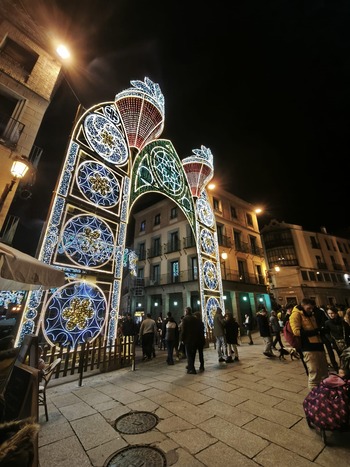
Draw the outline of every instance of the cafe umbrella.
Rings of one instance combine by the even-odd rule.
[[[63,271],[45,263],[31,256],[5,244],[0,242],[0,290],[24,290],[47,289],[64,285],[65,281],[65,276]]]

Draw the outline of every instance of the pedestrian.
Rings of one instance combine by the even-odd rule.
[[[346,348],[350,346],[350,327],[348,323],[342,318],[339,315],[338,309],[336,307],[332,307],[327,310],[327,312],[329,319],[325,321],[325,325],[326,335],[329,336],[330,341],[337,354],[340,360],[342,353]],[[339,367],[334,370],[338,371]]]
[[[123,319],[122,328],[122,332],[124,336],[135,336],[137,333],[137,328],[136,324],[133,319],[131,313],[127,313],[124,320]]]
[[[260,335],[263,339],[264,340],[265,348],[263,354],[268,357],[273,357],[275,356],[272,351],[272,339],[271,330],[266,308],[261,308],[256,315]]]
[[[322,380],[328,376],[328,368],[326,355],[320,333],[321,329],[318,327],[314,311],[315,305],[313,300],[304,297],[299,305],[295,306],[289,319],[290,325],[294,335],[301,337],[301,350],[303,355],[303,359],[307,368],[308,374],[308,386],[310,390],[314,387],[318,386]]]
[[[195,359],[196,353],[200,339],[200,325],[199,321],[192,313],[192,307],[185,307],[185,315],[182,324],[182,340],[185,346],[187,358],[187,374],[196,374],[195,363]]]
[[[227,350],[225,332],[225,326],[224,317],[222,313],[222,309],[219,307],[217,307],[213,322],[213,331],[216,342],[216,348],[218,355],[218,362],[225,362],[227,355]]]
[[[281,340],[281,330],[279,322],[276,311],[272,310],[271,313],[269,321],[270,322],[271,332],[273,339],[272,344],[272,348],[276,350],[276,345],[278,342],[279,346],[279,350],[281,350],[284,348],[283,344]]]
[[[143,356],[143,360],[152,360],[152,353],[154,353],[154,343],[155,337],[157,330],[156,322],[151,318],[151,314],[147,312],[146,318],[142,322],[140,328],[139,335],[140,341],[142,345]]]
[[[202,314],[200,311],[196,311],[198,312],[194,313],[195,316],[198,320],[200,324],[199,327],[199,337],[197,345],[198,355],[200,365],[199,370],[201,372],[205,371],[204,360],[204,348],[206,340],[205,339],[205,328],[204,323],[202,319]]]
[[[235,361],[239,361],[239,358],[237,345],[238,341],[239,325],[232,313],[226,310],[225,317],[225,332],[227,347],[227,351],[228,355],[226,361],[228,363]],[[231,356],[234,355],[234,358]]]
[[[246,333],[246,334],[249,339],[249,345],[253,345],[254,344],[251,333],[253,329],[253,323],[252,318],[249,314],[245,314],[244,326]]]
[[[166,360],[168,365],[174,365],[173,355],[174,351],[179,339],[178,325],[169,311],[165,330],[165,340],[167,351],[167,360]]]

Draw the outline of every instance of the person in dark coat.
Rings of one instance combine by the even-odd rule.
[[[192,313],[191,307],[185,307],[185,316],[183,320],[182,327],[182,340],[185,345],[188,365],[187,366],[187,374],[196,374],[195,363],[195,358],[197,349],[201,339],[201,326],[200,322]]]
[[[227,349],[228,355],[226,362],[228,363],[239,360],[238,350],[237,346],[238,342],[239,326],[238,322],[235,319],[232,313],[226,311],[225,316],[225,333],[227,345]],[[235,355],[233,360],[232,355]]]
[[[332,340],[330,335],[326,332],[325,328],[325,324],[329,317],[327,313],[323,308],[317,307],[314,301],[314,308],[313,313],[315,317],[317,324],[318,328],[323,331],[320,335],[320,337],[326,349],[332,368],[337,372],[339,367],[335,354],[332,344]]]
[[[168,365],[174,365],[173,355],[174,351],[174,349],[178,344],[179,336],[178,325],[171,314],[168,317],[167,322],[165,328],[165,340],[167,351],[167,361]]]
[[[205,336],[205,328],[204,323],[202,319],[202,315],[200,311],[199,311],[195,313],[194,312],[195,317],[199,320],[200,324],[200,334],[197,346],[198,354],[198,356],[200,364],[199,371],[202,372],[205,370],[204,363],[204,356]]]
[[[339,358],[341,357],[342,351],[346,348],[350,346],[350,326],[344,319],[339,316],[338,309],[334,307],[332,307],[327,310],[327,312],[329,319],[325,321],[325,330],[328,337]],[[334,368],[337,370],[339,368]]]
[[[265,356],[270,357],[274,357],[274,355],[272,351],[272,339],[271,330],[269,322],[269,320],[266,308],[262,308],[256,315],[257,322],[259,330],[260,335],[263,339],[265,344],[265,349],[263,353]]]
[[[132,318],[131,314],[129,313],[127,313],[125,318],[122,324],[122,332],[124,336],[135,336],[137,333],[137,328],[136,324]]]

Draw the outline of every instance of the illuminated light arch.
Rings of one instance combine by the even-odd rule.
[[[199,271],[199,286],[204,324],[212,326],[213,311],[219,306],[223,307],[222,286],[215,218],[205,187],[213,175],[213,157],[210,150],[204,146],[193,150],[193,155],[181,161],[170,141],[157,139],[164,128],[164,98],[157,84],[145,77],[144,81],[131,81],[132,87],[116,95],[114,102],[105,102],[92,107],[81,116],[75,126],[53,200],[39,255],[40,260],[65,270],[67,284],[58,290],[29,292],[17,342],[22,340],[26,333],[38,332],[41,325],[43,334],[49,343],[76,346],[88,340],[93,340],[103,332],[106,339],[113,339],[116,335],[123,267],[126,250],[125,244],[128,219],[132,207],[138,198],[148,192],[158,192],[175,202],[183,212],[192,228],[197,247]],[[129,259],[134,270],[136,265],[136,255],[131,255]]]

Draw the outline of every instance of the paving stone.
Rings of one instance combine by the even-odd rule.
[[[266,379],[262,381],[260,381],[261,384],[265,384],[275,388],[280,389],[284,391],[288,391],[296,393],[298,393],[304,389],[304,387],[294,382],[288,381],[282,381],[274,379]]]
[[[238,426],[242,426],[255,418],[255,415],[239,409],[239,405],[236,407],[231,406],[217,400],[211,400],[200,406],[209,413],[212,417],[216,415]]]
[[[253,459],[260,465],[268,467],[272,465],[278,465],[298,467],[311,467],[316,465],[314,463],[300,456],[295,453],[274,444],[270,444]]]
[[[48,425],[50,426],[41,425],[38,438],[38,443],[39,447],[73,436],[74,433],[70,425],[65,418],[63,423],[53,424]]]
[[[107,459],[113,454],[128,445],[123,438],[118,438],[102,444],[94,448],[87,451],[87,453],[91,462],[94,467],[103,467]]]
[[[175,415],[182,418],[190,423],[195,424],[201,423],[211,417],[211,414],[201,407],[198,407],[189,403],[184,400],[173,402],[169,402],[167,405],[167,409]]]
[[[275,405],[275,408],[288,413],[297,415],[301,417],[305,417],[305,414],[303,408],[302,403],[298,403],[284,400]]]
[[[164,419],[166,420],[161,420],[157,426],[157,429],[162,432],[166,433],[170,432],[183,430],[193,428],[195,427],[181,418],[179,417],[173,416],[171,417]]]
[[[321,440],[315,440],[292,431],[275,423],[259,418],[257,418],[245,425],[245,429],[270,441],[282,447],[310,460],[314,460],[324,448],[323,444]]]
[[[68,406],[82,402],[81,401],[81,399],[77,396],[75,394],[71,393],[60,395],[52,395],[51,393],[47,393],[48,401],[54,403],[55,406],[59,408]]]
[[[205,466],[209,464],[204,464],[198,460],[192,455],[185,450],[181,448],[180,448],[176,450],[176,452],[178,456],[178,461],[173,464],[168,464],[172,467],[207,467]]]
[[[240,396],[245,398],[245,400],[249,399],[271,407],[279,403],[282,399],[277,398],[274,396],[264,393],[259,393],[261,392],[251,390],[247,388],[240,388],[230,393],[233,395]]]
[[[92,465],[88,456],[85,452],[78,439],[74,436],[51,443],[44,446],[39,449],[39,463],[41,467],[53,466],[58,467],[91,467]]]
[[[324,467],[334,466],[339,467],[349,467],[350,464],[349,433],[343,433],[338,436],[338,442],[342,442],[342,447],[338,446],[332,442],[332,446],[326,447],[325,448],[316,459],[317,464],[321,465]]]
[[[154,412],[159,408],[158,404],[148,399],[140,399],[140,400],[129,403],[127,405],[130,410],[137,411],[143,411]]]
[[[78,403],[72,404],[68,406],[61,407],[60,409],[61,413],[65,416],[66,419],[70,421],[85,417],[89,415],[97,413],[96,412],[96,410],[89,405],[84,402],[80,402]]]
[[[300,419],[300,417],[296,415],[287,413],[278,409],[270,407],[266,407],[265,405],[250,400],[244,402],[237,407],[238,409],[245,410],[257,416],[284,426],[289,428],[296,424]]]
[[[215,388],[211,388],[207,389],[203,390],[205,391],[201,391],[201,393],[207,396],[223,402],[230,405],[235,406],[239,404],[248,399],[249,398],[242,395],[236,394],[236,392],[226,392],[219,390]]]
[[[302,405],[303,401],[305,397],[304,395],[297,393],[295,393],[276,388],[272,388],[269,392],[269,395],[274,396],[278,398],[297,403],[297,404]]]
[[[179,399],[175,396],[169,393],[161,391],[155,388],[152,388],[142,393],[142,396],[147,398],[159,404],[160,405],[165,405],[169,402],[174,401],[178,401]]]
[[[202,462],[205,466],[216,467],[226,467],[230,466],[239,467],[256,467],[259,465],[257,463],[241,454],[234,449],[220,442],[218,442],[204,450],[196,455],[196,458]]]
[[[214,417],[202,423],[197,425],[197,427],[210,434],[222,442],[232,447],[246,456],[252,458],[269,444],[267,441],[261,437],[254,434],[250,431],[241,428],[219,417]]]
[[[159,407],[155,412],[156,415],[161,419],[166,419],[173,416],[174,414],[166,409],[162,407]]]
[[[239,387],[235,383],[231,384],[220,380],[211,378],[212,379],[206,378],[201,381],[201,382],[208,385],[209,386],[216,389],[219,389],[226,392],[230,392],[235,389]]]
[[[114,424],[115,420],[126,413],[130,412],[129,406],[125,406],[119,403],[118,404],[118,405],[112,408],[101,412],[101,414],[110,424]]]
[[[128,444],[133,445],[139,444],[144,445],[153,445],[157,443],[160,443],[166,440],[166,435],[157,429],[153,429],[153,430],[143,433],[136,434],[132,435],[126,434],[122,434],[123,438]]]
[[[217,439],[209,435],[205,432],[197,428],[194,429],[186,430],[179,432],[172,432],[168,433],[168,437],[169,436],[181,446],[186,449],[192,454],[195,454],[213,444],[217,442]]]
[[[149,389],[149,385],[141,384],[140,382],[132,381],[128,380],[120,385],[123,389],[136,393]]]
[[[107,442],[121,438],[120,434],[99,414],[95,414],[78,420],[73,421],[71,424],[73,429],[76,433],[80,440],[85,450],[89,450]]]
[[[81,400],[85,402],[94,407],[96,405],[104,402],[113,401],[113,399],[109,396],[93,388],[84,388],[84,390],[75,393]]]
[[[234,389],[242,388],[240,387],[251,389],[251,390],[264,393],[271,390],[271,386],[266,385],[259,382],[257,383],[247,380],[241,379],[237,379],[237,377],[234,381],[236,388]]]

